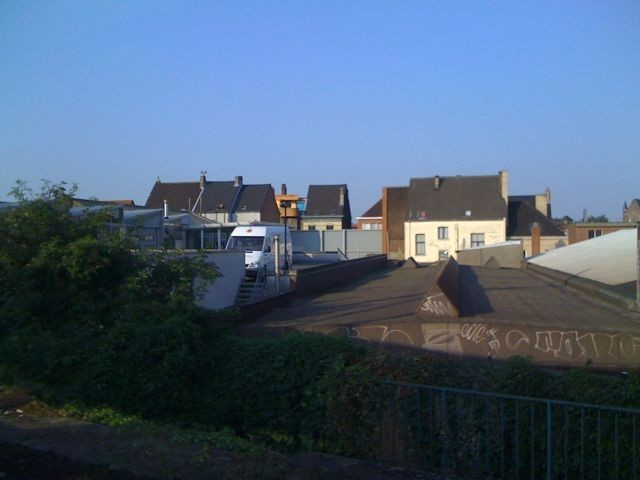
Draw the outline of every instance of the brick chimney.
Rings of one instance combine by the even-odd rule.
[[[499,170],[500,180],[500,193],[505,202],[505,204],[508,204],[508,171],[506,170],[501,170],[500,172]]]
[[[206,171],[201,171],[200,178],[199,183],[200,181],[200,188],[201,190],[204,189],[206,182]]]
[[[285,183],[281,184],[281,195],[287,195],[287,187]]]
[[[531,225],[531,235],[532,255],[534,256],[540,254],[540,246],[541,236],[540,227],[537,222]]]

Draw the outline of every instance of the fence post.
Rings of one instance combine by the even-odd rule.
[[[552,436],[551,407],[551,402],[547,401],[547,463],[547,479],[550,480],[552,479]]]

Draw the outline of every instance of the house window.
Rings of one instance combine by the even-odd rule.
[[[326,225],[326,230],[334,230],[334,226],[335,225],[330,224]]]
[[[441,240],[447,240],[448,238],[448,227],[438,227],[438,239]]]
[[[368,223],[363,223],[363,230],[371,230],[372,225]]]
[[[588,230],[588,238],[590,239],[598,237],[602,235],[602,230],[600,229],[592,229]]]
[[[484,246],[485,242],[484,233],[472,233],[471,236],[471,247]]]
[[[423,234],[416,234],[415,237],[415,249],[416,255],[425,255],[425,235]]]
[[[316,230],[316,226],[314,225],[309,225],[308,228],[309,231],[314,231]]]

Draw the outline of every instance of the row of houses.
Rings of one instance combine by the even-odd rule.
[[[352,228],[380,231],[383,252],[393,259],[413,258],[419,262],[433,262],[456,255],[456,251],[515,240],[521,243],[524,256],[533,256],[582,240],[595,237],[626,227],[635,227],[634,218],[640,217],[640,201],[634,199],[629,206],[624,206],[624,222],[600,224],[592,223],[576,223],[560,225],[553,221],[551,213],[551,192],[526,195],[509,195],[509,177],[507,171],[501,171],[496,175],[470,176],[440,176],[411,178],[406,186],[383,187],[380,199],[352,224],[347,184],[325,185],[310,185],[306,197],[288,193],[284,183],[278,195],[270,184],[245,184],[241,175],[230,181],[210,181],[202,171],[198,182],[155,182],[143,207],[135,207],[129,202],[117,202],[122,210],[118,215],[125,225],[134,226],[140,244],[146,247],[175,246],[179,248],[223,248],[228,235],[235,226],[255,222],[272,222],[285,223],[293,230],[340,230]]]
[[[171,211],[192,212],[225,228],[252,222],[266,222],[285,223],[295,230],[327,230],[351,228],[351,213],[347,185],[310,185],[306,198],[287,193],[286,185],[282,185],[280,195],[276,195],[271,184],[244,184],[242,176],[236,176],[233,181],[209,181],[203,171],[198,182],[162,182],[158,179],[154,185],[145,204],[146,208],[167,208]]]

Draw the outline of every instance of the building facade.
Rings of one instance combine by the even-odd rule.
[[[304,214],[302,215],[301,226],[301,230],[328,230],[351,229],[351,215],[347,184],[339,184],[337,185],[310,185],[308,190],[307,201]]]
[[[435,262],[450,257],[457,257],[457,250],[499,243],[506,240],[508,190],[508,173],[502,170],[498,175],[484,176],[464,176],[417,178],[411,179],[408,194],[408,209],[404,227],[404,250],[405,258],[413,257],[417,262]]]

